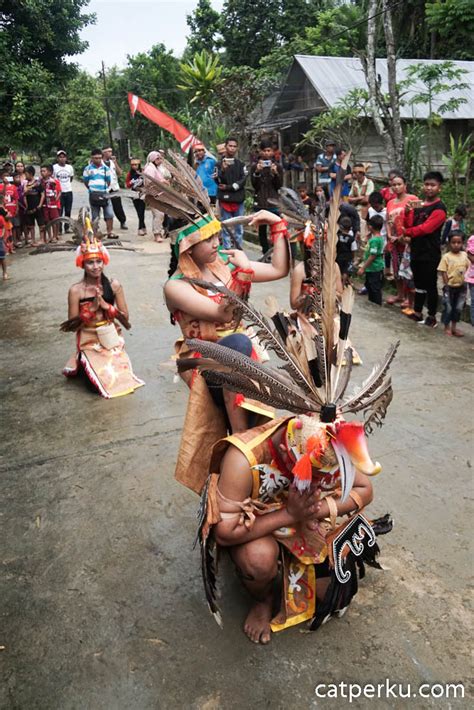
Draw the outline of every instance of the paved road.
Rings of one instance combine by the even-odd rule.
[[[172,479],[186,399],[184,388],[173,383],[173,371],[166,365],[177,333],[169,322],[160,294],[167,267],[168,244],[152,246],[142,240],[140,252],[114,252],[109,271],[123,282],[129,302],[133,329],[125,338],[135,371],[147,384],[133,395],[108,402],[87,391],[81,383],[63,379],[61,369],[73,347],[73,336],[59,333],[58,325],[65,316],[67,287],[79,276],[70,253],[31,256],[20,253],[12,265],[12,280],[0,287],[0,321],[2,384],[1,526],[0,631],[0,708],[64,710],[144,710],[190,708],[205,710],[244,708],[341,707],[348,701],[318,700],[313,690],[318,683],[373,683],[438,683],[469,680],[469,615],[471,452],[472,402],[468,386],[474,340],[470,333],[461,343],[409,323],[398,314],[357,300],[353,338],[366,364],[355,373],[360,380],[393,339],[401,338],[401,350],[394,366],[395,396],[384,428],[371,440],[372,455],[385,466],[375,485],[374,516],[391,510],[397,521],[392,535],[382,540],[384,572],[370,571],[346,617],[329,623],[315,634],[302,633],[298,627],[275,636],[269,648],[251,646],[240,630],[247,602],[225,559],[222,565],[220,581],[225,629],[221,632],[207,611],[201,586],[198,554],[192,550],[197,499]],[[256,287],[254,298],[259,302],[273,290],[283,305],[289,284]],[[391,700],[354,701],[353,707],[405,707],[407,702]],[[458,703],[417,699],[412,707],[459,707]]]

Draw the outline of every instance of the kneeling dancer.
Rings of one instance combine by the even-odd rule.
[[[144,385],[143,381],[134,375],[130,361],[125,349],[125,344],[117,320],[127,329],[131,328],[128,318],[128,309],[122,286],[116,279],[108,279],[103,271],[110,259],[107,249],[94,237],[89,217],[85,217],[84,225],[85,229],[83,241],[76,251],[76,266],[84,270],[83,279],[69,288],[68,299],[68,320],[61,324],[61,329],[65,332],[76,331],[76,351],[69,360],[63,370],[63,374],[68,377],[74,377],[82,370],[101,396],[108,399],[132,393],[136,389]]]

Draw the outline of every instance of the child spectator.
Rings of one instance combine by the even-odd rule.
[[[4,199],[3,195],[0,195],[0,261],[2,268],[3,280],[7,280],[9,277],[7,272],[6,255],[6,250],[5,235],[7,227],[6,222],[7,213],[4,207]]]
[[[467,215],[467,207],[463,204],[459,204],[456,208],[453,216],[447,220],[443,229],[443,233],[441,239],[441,244],[443,245],[449,242],[449,236],[453,231],[458,230],[462,231],[465,235],[466,230],[465,219]]]
[[[313,201],[308,193],[308,189],[306,184],[298,185],[298,192],[303,203],[307,208],[310,215],[313,210]]]
[[[45,163],[41,168],[42,183],[45,197],[43,207],[43,217],[47,227],[50,241],[58,242],[59,223],[50,224],[53,220],[57,220],[60,216],[61,206],[60,198],[61,192],[61,185],[58,179],[53,177],[53,166]]]
[[[0,192],[3,196],[3,206],[6,212],[6,225],[4,228],[4,236],[7,253],[15,253],[14,240],[14,230],[16,229],[15,238],[17,234],[19,225],[18,210],[18,201],[19,197],[17,187],[10,180],[11,176],[7,170],[2,170],[2,183],[0,186]]]
[[[424,191],[425,199],[420,206],[407,205],[404,235],[411,238],[411,267],[413,274],[415,289],[414,312],[408,316],[410,319],[433,328],[437,327],[436,313],[438,303],[437,270],[441,255],[440,242],[442,226],[446,218],[446,208],[439,196],[444,178],[438,171],[429,171],[424,176]],[[423,310],[426,299],[427,303],[428,316],[423,320]]]
[[[369,301],[381,306],[382,304],[382,293],[384,262],[383,256],[384,246],[381,230],[383,225],[383,217],[376,215],[367,220],[367,224],[369,235],[364,255],[364,261],[358,270],[358,275],[361,276],[365,274],[365,286],[367,290]]]
[[[474,326],[474,235],[471,235],[468,240],[466,248],[467,255],[469,260],[469,267],[465,275],[465,281],[468,285],[469,290],[470,294],[470,309],[471,325]]]
[[[354,252],[357,250],[357,243],[356,238],[352,230],[352,223],[350,217],[346,216],[340,216],[338,222],[339,227],[337,235],[338,239],[336,247],[336,261],[340,270],[343,284],[347,285],[352,268]]]
[[[42,209],[44,200],[44,190],[40,180],[35,177],[35,170],[34,166],[26,166],[25,173],[27,180],[24,184],[24,189],[23,193],[25,212],[25,220],[27,228],[27,246],[35,245],[35,221],[40,229],[40,243],[44,238],[44,231],[45,233],[43,213]]]
[[[377,215],[382,217],[383,221],[383,225],[381,231],[381,235],[384,240],[384,245],[386,245],[387,237],[387,229],[386,225],[387,217],[387,212],[381,192],[374,191],[369,196],[369,201],[368,216],[369,218]]]
[[[438,266],[438,271],[443,277],[443,307],[441,319],[445,327],[445,334],[449,336],[463,337],[463,333],[457,330],[457,323],[459,323],[466,300],[467,287],[465,281],[465,275],[469,268],[471,263],[467,255],[463,250],[464,233],[459,230],[455,230],[449,235],[448,250],[443,256]]]

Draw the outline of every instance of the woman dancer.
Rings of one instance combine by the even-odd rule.
[[[85,217],[86,237],[76,252],[76,265],[84,271],[82,280],[71,287],[68,294],[68,320],[61,325],[61,330],[68,332],[77,331],[76,353],[71,357],[63,370],[63,374],[68,377],[76,376],[82,368],[89,380],[104,398],[112,398],[131,393],[145,383],[134,375],[129,358],[126,353],[120,327],[115,323],[116,318],[125,328],[130,329],[128,318],[128,309],[122,286],[116,279],[109,279],[103,272],[105,267],[109,262],[109,254],[106,248],[94,238],[89,218]]]
[[[245,300],[253,282],[271,281],[283,277],[288,273],[289,261],[286,224],[276,215],[263,210],[255,214],[251,224],[257,227],[261,224],[269,224],[275,243],[271,264],[250,261],[242,250],[219,250],[220,223],[215,219],[203,219],[197,230],[194,225],[181,231],[176,246],[179,251],[178,268],[164,288],[165,301],[174,321],[181,327],[183,337],[178,340],[175,346],[177,357],[199,358],[199,351],[191,349],[186,341],[191,338],[217,343],[260,361],[262,354],[259,342],[252,331],[246,330],[235,310],[228,302],[224,293],[217,291],[226,288]],[[197,462],[204,456],[207,462],[212,446],[223,431],[245,431],[254,417],[274,418],[273,411],[230,390],[208,383],[193,370],[180,374],[191,390],[179,456],[176,471],[176,478],[198,493],[202,485],[202,480],[195,480],[196,472],[203,472]],[[207,286],[188,282],[187,277],[207,281]],[[211,283],[218,290],[208,290]]]

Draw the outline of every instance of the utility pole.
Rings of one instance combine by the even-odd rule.
[[[107,92],[107,88],[105,70],[105,65],[102,59],[102,74],[104,93],[104,100],[106,113],[108,130],[110,146],[114,152],[113,138],[112,134],[109,103]]]

